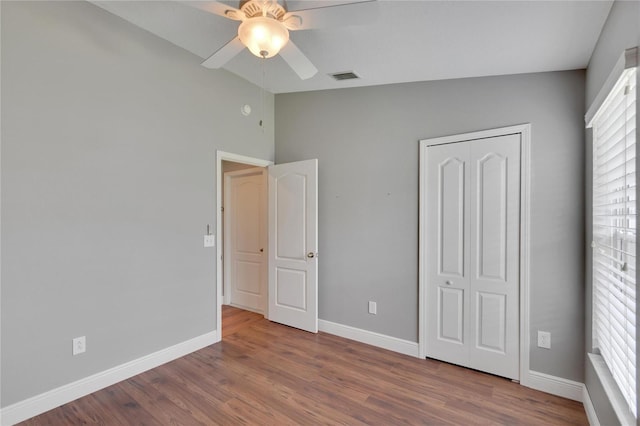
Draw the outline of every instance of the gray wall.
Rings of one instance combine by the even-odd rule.
[[[600,90],[624,50],[638,45],[639,18],[640,1],[624,1],[616,0],[613,4],[608,17],[603,27],[587,69],[585,106],[588,108]]]
[[[224,71],[207,70],[199,65],[200,59],[86,2],[2,2],[1,141],[2,222],[1,357],[3,407],[216,329],[215,250],[202,248],[206,223],[215,224],[215,153],[217,149],[273,160],[273,97],[268,95],[267,131],[263,134],[254,115],[246,118],[239,113],[242,104],[260,105],[260,89]],[[71,338],[86,335],[87,354],[71,357]]]
[[[634,1],[615,1],[611,9],[593,53],[586,74],[586,88],[585,111],[588,109],[625,49],[640,45],[640,2]],[[617,424],[618,420],[591,363],[586,359],[585,383],[600,423],[604,425],[612,425]],[[592,302],[591,249],[585,244],[586,273],[585,282],[585,350],[588,354],[592,349]],[[585,233],[587,242],[592,240],[591,226],[592,222],[591,211],[592,161],[592,142],[591,133],[589,129],[586,133],[585,181],[586,195],[586,210]]]
[[[276,162],[285,162],[313,158],[319,158],[319,250],[320,254],[319,287],[319,318],[417,342],[418,318],[418,199],[419,139],[531,122],[532,126],[531,197],[531,370],[583,382],[584,314],[583,272],[584,188],[584,71],[563,72],[455,80],[276,95]],[[537,349],[535,341],[537,329],[551,331],[552,350]],[[367,300],[378,301],[378,314],[374,316],[367,313]]]

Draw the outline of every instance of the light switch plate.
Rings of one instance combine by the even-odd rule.
[[[204,238],[204,247],[215,247],[215,235],[205,235]]]

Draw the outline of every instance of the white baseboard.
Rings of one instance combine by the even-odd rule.
[[[30,418],[124,380],[208,346],[219,341],[217,330],[213,331],[126,363],[68,384],[28,399],[8,406],[0,410],[0,425],[9,426]]]
[[[396,352],[415,357],[419,357],[419,347],[417,342],[413,342],[378,333],[319,319],[318,324],[320,331],[335,335],[367,344]]]
[[[522,385],[551,394],[573,400],[581,402],[583,401],[583,383],[576,382],[571,380],[534,371],[528,371],[528,377],[521,381]]]
[[[598,419],[591,399],[586,386],[583,385],[583,395],[582,400],[583,404],[590,426],[601,426]]]

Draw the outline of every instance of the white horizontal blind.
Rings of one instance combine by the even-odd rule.
[[[635,329],[636,315],[636,75],[636,68],[630,68],[624,72],[596,114],[593,120],[593,333],[594,347],[598,348],[626,400],[633,415],[637,417],[636,396],[636,333]]]

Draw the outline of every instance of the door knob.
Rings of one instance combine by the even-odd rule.
[[[308,258],[312,258],[316,257],[316,254],[313,252],[309,252],[307,255]]]
[[[452,281],[448,280],[446,281],[445,282],[446,285],[451,285],[453,284]]]
[[[264,252],[264,249],[262,248],[261,247],[260,252]]]

